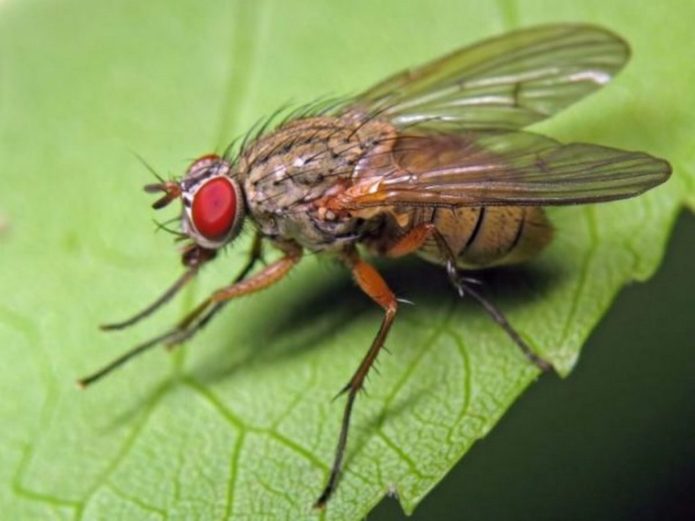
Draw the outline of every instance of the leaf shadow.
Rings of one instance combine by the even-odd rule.
[[[253,347],[244,351],[242,355],[230,361],[228,353],[235,347],[225,342],[217,342],[210,355],[190,369],[192,376],[204,385],[210,384],[230,378],[239,371],[252,364],[260,364],[267,365],[280,364],[302,352],[308,351],[318,347],[336,331],[358,319],[367,308],[368,304],[355,288],[348,277],[333,277],[328,283],[312,286],[302,290],[301,294],[293,295],[290,300],[290,305],[285,305],[273,310],[272,316],[255,330],[234,342],[245,343]],[[222,328],[221,338],[229,338],[234,330],[234,324],[229,324]],[[229,360],[224,364],[220,360]]]
[[[380,311],[356,286],[345,273],[318,284],[313,285],[290,297],[289,304],[274,308],[272,317],[261,331],[255,331],[235,343],[248,342],[252,347],[230,361],[229,353],[234,347],[225,342],[218,343],[203,360],[189,370],[191,376],[204,385],[212,384],[229,378],[250,365],[269,365],[281,364],[300,355],[316,349],[330,349],[326,341],[367,313],[374,313],[374,335],[377,330]],[[470,299],[458,297],[449,282],[444,269],[416,258],[394,261],[377,261],[376,265],[396,294],[414,302],[415,306],[401,305],[401,319],[417,326],[432,327],[432,311],[452,306],[461,306],[461,313],[484,313],[480,305]],[[563,276],[562,270],[547,265],[497,268],[468,273],[480,281],[484,294],[506,312],[542,297],[543,293]],[[228,339],[235,325],[228,324],[219,336]],[[491,321],[489,327],[499,327]],[[364,345],[365,353],[369,346]]]
[[[269,365],[280,364],[310,350],[326,348],[326,340],[368,312],[379,313],[378,308],[363,295],[347,274],[328,278],[327,282],[310,286],[300,294],[291,296],[291,305],[276,309],[265,330],[253,333],[253,337],[237,340],[254,346],[225,364],[219,360],[229,360],[230,345],[226,342],[218,342],[202,360],[188,370],[188,376],[203,385],[211,385],[228,379],[251,364]],[[453,306],[461,306],[459,312],[465,314],[483,312],[479,305],[471,299],[462,299],[456,295],[448,280],[444,269],[416,258],[408,258],[400,260],[377,260],[376,264],[396,294],[414,302],[416,306],[401,305],[403,320],[428,328],[432,310]],[[507,312],[534,299],[541,298],[545,290],[564,276],[561,267],[541,263],[522,266],[498,268],[466,272],[479,280],[486,296]],[[147,404],[182,386],[177,376],[172,376],[152,388],[147,397],[121,413],[109,423],[112,427],[130,421],[141,412],[143,404]],[[352,451],[359,452],[360,448],[379,428],[385,415],[400,415],[415,405],[412,398],[392,406],[370,420]],[[229,323],[217,337],[228,338],[235,325]],[[490,321],[490,327],[499,327]],[[416,349],[414,344],[405,348]]]
[[[495,268],[478,271],[468,271],[467,274],[479,280],[486,295],[507,312],[532,300],[542,298],[543,293],[567,274],[560,267],[546,264]],[[468,298],[461,299],[454,291],[442,267],[423,262],[416,259],[409,259],[404,262],[389,262],[383,274],[393,281],[392,288],[401,287],[404,294],[417,303],[416,308],[430,307],[442,304],[442,295],[454,306],[459,306],[461,314],[476,313],[483,313],[479,304]],[[387,417],[393,419],[405,414],[409,414],[426,395],[428,388],[423,388],[417,393],[406,393],[398,396],[394,402],[362,419],[360,428],[353,433],[349,448],[346,453],[345,467],[349,468],[351,460],[361,453],[370,439],[379,433],[383,426]],[[491,321],[489,327],[499,327]],[[415,316],[419,310],[415,309]]]
[[[273,316],[263,331],[253,331],[250,337],[235,340],[254,346],[231,360],[228,354],[235,349],[226,342],[217,342],[201,361],[187,370],[188,376],[203,385],[211,385],[228,379],[252,364],[268,366],[283,363],[307,351],[326,348],[326,340],[367,313],[379,314],[378,308],[363,295],[346,273],[329,278],[326,282],[314,285],[291,297],[290,304],[273,310]],[[431,311],[445,307],[456,306],[461,314],[483,313],[481,307],[471,299],[457,297],[443,268],[413,257],[400,260],[377,260],[376,264],[396,294],[414,302],[415,306],[400,305],[402,319],[423,327],[430,327]],[[535,299],[542,298],[543,293],[565,275],[560,267],[549,263],[537,263],[520,266],[495,268],[478,271],[467,271],[466,274],[480,281],[484,294],[506,313]],[[182,385],[172,376],[152,389],[144,399],[118,415],[110,424],[117,425],[131,420],[138,415],[142,407],[164,393],[172,392]],[[377,430],[381,420],[375,417],[367,427],[366,440]],[[388,414],[400,414],[410,406],[405,403],[389,407]],[[228,339],[235,326],[229,323],[217,336]],[[489,327],[499,327],[491,321]],[[415,349],[414,345],[403,348]],[[374,333],[378,327],[375,321]]]

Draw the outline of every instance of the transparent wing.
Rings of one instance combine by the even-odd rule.
[[[562,144],[552,139],[528,132],[485,131],[481,132],[471,131],[457,135],[400,136],[389,153],[376,155],[370,159],[353,185],[338,197],[336,208],[353,209],[395,205],[418,206],[564,205],[614,200],[635,196],[663,182],[670,176],[671,168],[667,162],[644,153],[626,151],[583,143]]]
[[[422,66],[396,74],[358,96],[352,104],[361,109],[382,114],[399,127],[414,126],[440,131],[453,132],[464,129],[519,129],[546,118],[606,84],[623,66],[629,58],[629,48],[625,41],[609,31],[592,25],[567,24],[540,26],[508,33],[459,50]]]

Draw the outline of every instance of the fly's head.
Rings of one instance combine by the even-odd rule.
[[[165,194],[152,205],[155,209],[163,208],[176,199],[180,198],[183,206],[181,221],[182,238],[192,239],[192,243],[183,251],[183,264],[193,267],[214,257],[217,250],[229,243],[239,234],[246,212],[244,198],[239,184],[230,174],[231,166],[228,160],[213,154],[200,157],[194,161],[180,180],[162,182],[145,186],[146,192]]]

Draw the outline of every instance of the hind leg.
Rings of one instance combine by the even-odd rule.
[[[452,284],[456,289],[460,296],[469,295],[475,299],[495,322],[502,328],[528,359],[544,372],[552,369],[551,363],[547,361],[534,352],[512,325],[511,325],[502,311],[476,289],[472,288],[472,283],[477,283],[476,280],[463,277],[456,265],[456,260],[453,253],[442,236],[436,230],[433,235],[437,243],[441,255],[446,261],[446,265],[447,273]]]
[[[475,299],[495,322],[502,328],[528,359],[542,371],[552,370],[552,364],[535,353],[516,330],[509,322],[503,312],[472,286],[480,284],[478,280],[462,275],[456,264],[456,257],[446,239],[437,229],[436,225],[432,223],[422,223],[412,229],[381,253],[388,257],[398,257],[417,252],[430,240],[435,241],[438,260],[445,265],[450,281],[461,297],[469,295]]]

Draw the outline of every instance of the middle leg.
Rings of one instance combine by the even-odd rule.
[[[248,278],[246,276],[261,257],[260,240],[257,236],[247,264],[232,284],[217,291],[198,305],[172,328],[157,336],[136,346],[92,374],[78,380],[77,384],[81,388],[85,388],[110,373],[130,360],[159,345],[163,345],[170,349],[188,339],[205,326],[209,321],[229,300],[249,294],[266,288],[283,278],[297,263],[302,257],[302,249],[292,244],[283,245],[284,256],[276,261],[266,266],[263,270]]]
[[[344,254],[343,261],[351,271],[354,279],[360,288],[365,293],[376,303],[383,308],[385,313],[380,327],[369,349],[349,381],[342,390],[340,394],[346,393],[347,397],[336,450],[330,474],[326,485],[314,506],[318,508],[323,508],[335,489],[342,465],[354,402],[358,392],[363,388],[365,378],[381,350],[397,312],[397,301],[395,296],[384,280],[375,268],[360,258],[355,250]]]

